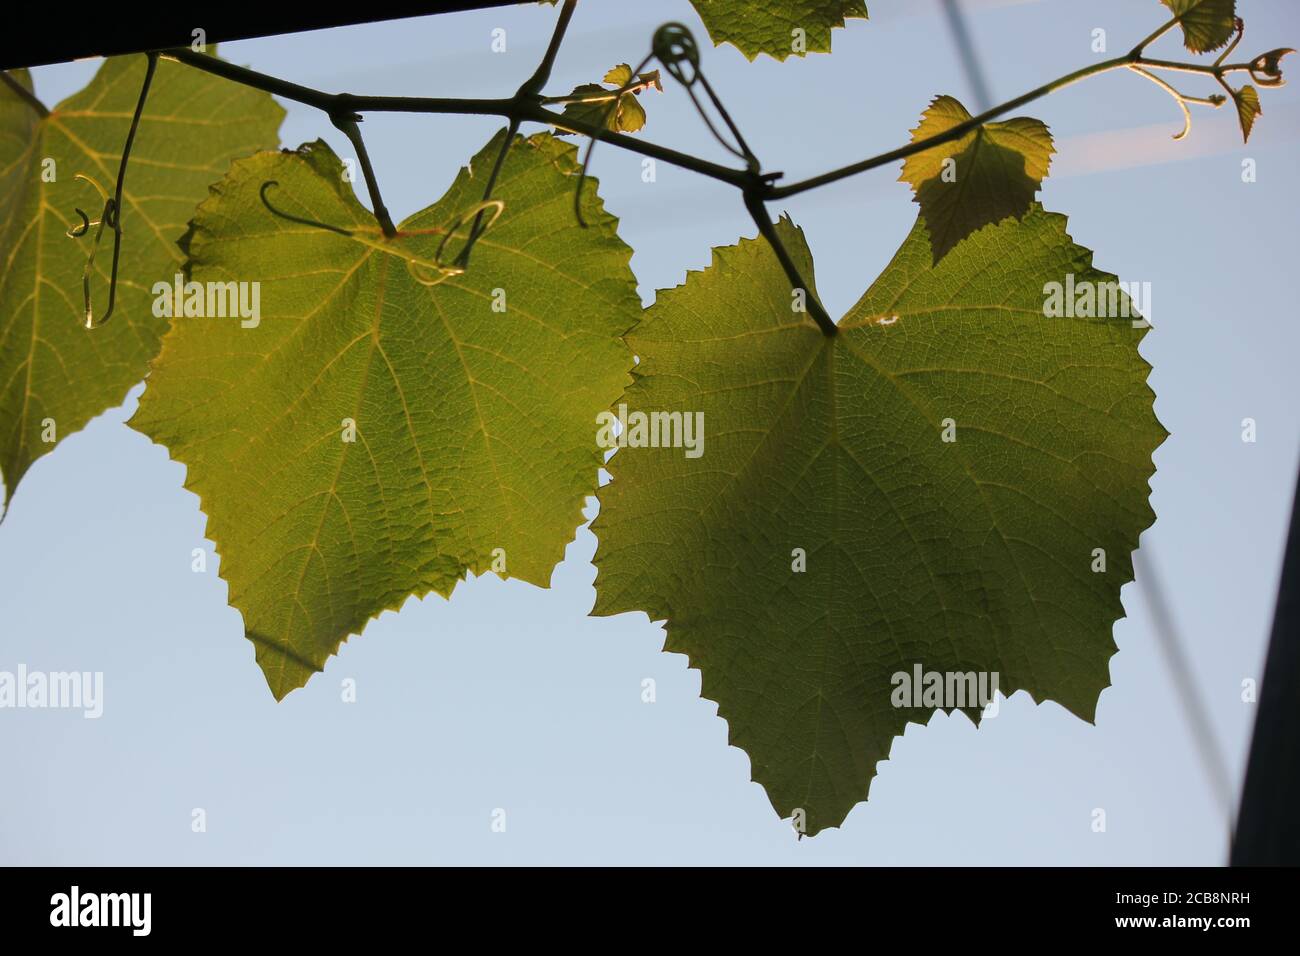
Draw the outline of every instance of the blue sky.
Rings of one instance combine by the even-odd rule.
[[[547,590],[491,578],[462,583],[448,602],[433,596],[376,620],[303,689],[274,704],[210,555],[207,574],[191,572],[192,548],[212,548],[182,466],[125,425],[140,389],[32,468],[0,529],[0,668],[104,671],[104,717],[90,722],[71,712],[0,710],[0,863],[269,863],[1214,864],[1224,859],[1227,824],[1207,784],[1138,587],[1130,585],[1095,726],[1018,693],[977,731],[960,715],[909,728],[843,827],[798,843],[778,819],[682,656],[662,654],[663,629],[640,614],[591,619],[594,537],[581,529]],[[1159,416],[1172,435],[1156,454],[1155,525],[1142,539],[1164,582],[1213,727],[1239,782],[1255,708],[1241,699],[1241,681],[1260,677],[1300,445],[1295,215],[1299,104],[1293,87],[1267,91],[1252,143],[1243,147],[1231,110],[1199,111],[1189,140],[1171,141],[1182,120],[1167,95],[1135,76],[1115,73],[1082,83],[1025,109],[1052,126],[1059,154],[1041,197],[1106,271],[1153,286],[1153,330],[1144,341]],[[599,78],[613,63],[639,61],[657,24],[676,18],[697,32],[710,79],[764,164],[797,179],[901,144],[933,94],[970,95],[936,0],[873,0],[873,19],[836,32],[834,55],[749,63],[731,47],[712,48],[686,0],[652,4],[582,2],[552,78],[556,93]],[[550,33],[555,11],[534,5],[227,44],[229,59],[326,90],[415,95],[508,95],[535,66]],[[639,157],[601,146],[592,165],[608,208],[619,217],[645,303],[709,261],[709,250],[755,231],[734,190],[660,163],[655,184],[642,182]],[[1114,56],[1162,22],[1157,0],[969,2],[965,6],[995,101],[1094,61],[1093,29],[1104,28]],[[851,305],[890,258],[916,217],[909,191],[891,166],[795,198],[785,207],[806,231],[817,265],[817,286],[832,316]],[[395,219],[431,204],[500,124],[494,118],[372,115],[363,128]],[[726,162],[681,93],[645,94],[649,139]],[[1247,55],[1300,42],[1300,7],[1285,0],[1241,0]],[[347,156],[347,142],[319,113],[288,103],[285,145],[322,137]],[[83,85],[96,67],[88,62],[36,69],[37,92],[50,104]],[[507,53],[490,52],[491,30],[507,29]],[[657,702],[642,704],[641,681],[656,679]],[[1258,441],[1241,442],[1244,417],[1257,420]],[[192,809],[206,810],[207,833],[191,832]],[[356,680],[357,703],[340,700],[343,680]],[[491,832],[494,809],[507,811],[506,833]],[[1255,160],[1257,182],[1241,182],[1245,158]],[[1092,831],[1095,808],[1107,813],[1106,833]],[[1172,37],[1160,50],[1182,57]]]

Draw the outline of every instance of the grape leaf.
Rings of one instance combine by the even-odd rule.
[[[439,244],[453,235],[442,261],[453,261],[502,142],[503,131],[480,150],[442,199],[403,222],[394,240],[385,240],[347,182],[339,159],[322,142],[239,161],[196,212],[188,245],[194,282],[259,282],[260,319],[184,317],[173,322],[131,425],[164,446],[188,468],[186,487],[199,494],[230,594],[276,699],[306,682],[348,636],[413,594],[449,594],[464,572],[499,571],[544,587],[579,523],[585,495],[593,493],[602,456],[595,442],[594,415],[615,400],[629,379],[632,357],[621,337],[641,313],[629,255],[588,179],[581,194],[587,229],[574,218],[575,148],[547,134],[513,141],[494,194],[504,205],[499,221],[478,239],[468,271],[433,284]]]
[[[731,43],[751,61],[763,52],[782,62],[792,54],[802,56],[807,52],[831,52],[832,29],[845,26],[848,19],[869,17],[864,0],[691,0],[715,45]],[[797,48],[795,39],[802,36],[803,48]],[[794,34],[796,30],[803,30],[801,35]]]
[[[715,250],[711,266],[658,296],[628,340],[640,360],[621,409],[631,437],[638,413],[702,413],[705,439],[698,458],[672,447],[627,446],[612,455],[596,521],[597,616],[639,610],[666,622],[666,651],[686,654],[702,675],[702,695],[713,700],[782,818],[803,810],[808,834],[842,823],[909,720],[923,723],[940,706],[895,707],[897,674],[996,672],[1002,693],[1024,690],[1092,721],[1099,693],[1108,684],[1113,622],[1123,614],[1119,588],[1132,578],[1131,552],[1154,517],[1147,500],[1153,452],[1167,434],[1157,421],[1132,318],[1045,318],[1045,286],[1073,274],[1076,288],[1111,281],[1065,233],[1065,218],[1035,206],[1022,220],[1003,221],[974,235],[936,266],[922,218],[877,281],[827,338],[805,314],[792,312],[792,293],[771,248],[756,239]],[[810,284],[813,264],[801,231],[783,217],[777,231]],[[1104,549],[1105,572],[1095,574],[1096,549]],[[642,420],[640,445],[654,444]]]
[[[639,89],[626,91],[614,97],[613,92],[632,82],[632,71],[630,65],[622,64],[608,71],[602,81],[613,89],[607,89],[597,84],[583,84],[574,89],[571,95],[595,98],[585,102],[574,102],[566,105],[562,115],[617,132],[637,132],[645,126],[646,114],[638,99]],[[645,88],[662,89],[658,70],[638,75]],[[567,131],[560,130],[560,134],[565,135]]]
[[[1241,89],[1232,91],[1234,101],[1237,111],[1244,142],[1248,142],[1256,117],[1262,114],[1262,109],[1258,93],[1253,86],[1245,85]]]
[[[1028,211],[1049,168],[1054,146],[1048,127],[1037,119],[1018,117],[1005,121],[984,124],[958,138],[905,158],[900,180],[910,184],[929,230],[935,263],[975,230],[1010,217],[1020,218]],[[913,143],[938,135],[973,118],[955,97],[937,96],[923,114],[921,122],[912,132]]]
[[[1160,0],[1178,20],[1183,33],[1186,49],[1196,53],[1204,53],[1220,48],[1230,40],[1235,30],[1235,0]]]
[[[167,325],[152,313],[152,283],[172,277],[183,259],[176,243],[209,184],[223,176],[232,158],[275,145],[283,111],[270,95],[167,60],[160,61],[133,147],[123,195],[122,241],[116,309],[106,326],[86,330],[81,279],[93,234],[75,241],[65,231],[81,223],[76,206],[98,219],[104,199],[75,174],[89,175],[110,192],[144,75],[145,56],[107,58],[88,85],[43,117],[8,88],[0,84],[0,253],[6,266],[0,280],[0,471],[6,483],[5,507],[34,460],[54,449],[55,442],[81,429],[96,415],[121,402],[130,388],[143,378]],[[91,288],[99,312],[106,307],[112,236],[105,230]],[[18,80],[30,91],[30,80],[22,73]]]

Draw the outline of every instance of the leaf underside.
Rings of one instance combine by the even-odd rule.
[[[1235,0],[1160,0],[1178,20],[1183,33],[1185,46],[1190,52],[1201,53],[1213,51],[1225,45],[1235,32]]]
[[[44,119],[3,85],[0,90],[0,253],[6,266],[0,276],[0,470],[7,487],[5,505],[34,461],[54,448],[46,424],[59,440],[81,429],[96,415],[122,401],[129,389],[143,378],[167,325],[153,315],[151,288],[156,281],[170,279],[183,260],[176,243],[209,185],[224,174],[233,158],[275,145],[283,111],[270,95],[167,60],[160,61],[134,143],[123,194],[122,241],[116,308],[107,325],[87,331],[81,280],[93,234],[74,240],[65,233],[81,223],[77,206],[97,221],[105,200],[76,174],[90,175],[110,194],[144,74],[146,57],[108,57],[86,88],[63,101]],[[98,314],[106,308],[113,234],[106,228],[97,254],[91,288]]]
[[[802,56],[807,52],[831,52],[832,29],[845,26],[848,19],[866,19],[869,14],[864,0],[691,0],[715,45],[730,43],[752,61],[761,53],[766,53],[781,62],[793,54]],[[805,48],[796,54],[794,43],[796,30],[803,30]]]
[[[1233,91],[1233,100],[1238,114],[1239,122],[1243,135],[1243,142],[1248,142],[1251,133],[1256,119],[1262,112],[1261,102],[1258,93],[1253,86],[1245,85],[1241,89]]]
[[[571,95],[591,97],[609,96],[610,99],[591,102],[576,102],[567,104],[563,112],[564,117],[616,132],[638,132],[645,126],[646,114],[635,93],[626,92],[614,98],[612,93],[630,81],[630,68],[626,68],[627,80],[618,67],[606,74],[605,82],[612,84],[613,89],[608,89],[598,84],[583,84],[573,90]],[[560,130],[560,135],[566,135],[567,131]]]
[[[909,183],[926,222],[935,263],[975,230],[1010,217],[1021,218],[1029,209],[1049,169],[1054,147],[1048,127],[1037,119],[1018,117],[1009,120],[983,124],[958,138],[910,156],[904,162],[900,180]],[[939,135],[973,118],[953,96],[938,96],[927,108],[918,127],[911,132],[914,143]]]
[[[1154,516],[1147,502],[1154,450],[1166,435],[1156,418],[1132,319],[1045,318],[1045,283],[1110,281],[1065,233],[1065,218],[1034,206],[1024,218],[983,228],[935,266],[922,219],[881,276],[828,338],[803,313],[792,313],[788,281],[766,243],[752,239],[715,251],[711,266],[660,296],[628,339],[639,358],[626,412],[703,412],[704,454],[692,460],[680,448],[626,447],[612,456],[596,522],[597,615],[639,610],[666,621],[666,650],[686,654],[702,674],[702,695],[713,700],[782,818],[804,811],[807,834],[838,825],[866,795],[877,766],[908,722],[925,723],[935,709],[892,706],[893,675],[920,665],[928,672],[997,672],[1002,693],[1023,689],[1090,720],[1109,677],[1113,622],[1123,615],[1119,588],[1132,578],[1131,553]],[[777,229],[808,282],[813,264],[801,231],[782,218]],[[1104,574],[1090,569],[1097,547],[1108,556]],[[955,442],[941,440],[947,418],[955,422]],[[806,554],[806,571],[795,571],[795,548]]]
[[[625,387],[632,358],[621,337],[641,311],[629,257],[589,178],[583,188],[584,230],[573,217],[574,148],[546,133],[513,142],[493,194],[505,203],[500,219],[476,243],[467,272],[430,286],[427,266],[448,229],[457,228],[441,261],[454,259],[471,219],[505,132],[480,150],[442,199],[401,224],[397,239],[385,241],[344,178],[340,160],[322,142],[239,161],[196,212],[189,246],[193,280],[260,282],[261,323],[246,329],[239,318],[177,318],[167,336],[132,424],[187,466],[187,487],[199,494],[230,594],[276,698],[301,685],[367,620],[431,590],[446,596],[465,573],[495,570],[546,587],[594,487],[602,456],[595,443],[595,418]],[[281,213],[351,231],[351,236],[274,215],[259,196],[268,181],[266,199]]]

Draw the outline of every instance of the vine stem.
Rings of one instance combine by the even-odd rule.
[[[545,108],[538,97],[482,98],[454,98],[367,96],[329,93],[306,87],[186,49],[160,51],[163,56],[238,83],[314,107],[328,113],[341,111],[362,112],[404,112],[426,114],[495,115],[513,120],[543,123],[606,142],[620,148],[645,155],[739,187],[745,185],[745,172],[705,160],[662,146],[598,127],[579,119],[565,116]]]
[[[535,122],[576,133],[727,183],[741,190],[747,210],[772,248],[795,289],[803,286],[798,271],[776,233],[764,203],[790,197],[908,157],[959,138],[1003,114],[1090,77],[1121,69],[1136,72],[1172,93],[1188,120],[1187,102],[1215,104],[1209,100],[1184,96],[1148,71],[1153,70],[1181,71],[1213,77],[1223,87],[1228,73],[1251,70],[1250,64],[1222,64],[1236,42],[1210,66],[1146,58],[1143,51],[1178,23],[1177,16],[1161,26],[1125,55],[1081,68],[991,108],[943,132],[809,178],[779,186],[774,183],[781,173],[762,173],[756,160],[740,141],[747,168],[735,169],[546,109],[547,105],[578,101],[570,97],[542,96],[578,0],[564,0],[554,32],[539,66],[509,99],[376,96],[329,93],[246,68],[185,48],[148,51],[152,64],[160,55],[228,80],[322,110],[349,139],[357,152],[376,217],[385,236],[392,238],[397,233],[380,195],[378,183],[358,127],[364,112],[497,115],[508,119],[507,135],[486,184],[485,203],[490,197],[512,140],[522,122]],[[836,327],[812,292],[804,288],[810,313],[825,334],[834,336]],[[49,112],[15,78],[0,72],[6,85],[44,116]],[[474,221],[460,259],[465,260],[481,229],[481,209]],[[740,133],[722,112],[733,132]]]
[[[1250,64],[1230,64],[1210,66],[1149,59],[1139,55],[1129,54],[1080,69],[1005,102],[933,136],[808,179],[769,189],[766,198],[777,199],[797,194],[896,161],[959,138],[987,122],[1019,107],[1088,78],[1121,69],[1143,72],[1142,68],[1178,71],[1211,76],[1222,82],[1225,74],[1249,70]],[[1199,98],[1179,96],[1189,102],[1205,102]]]
[[[384,236],[391,239],[398,235],[390,214],[382,200],[377,179],[375,174],[359,128],[360,115],[356,114],[345,115],[331,114],[331,122],[346,135],[355,150],[372,202],[374,215],[379,223]]]
[[[542,103],[546,105],[595,104],[606,103],[619,98],[626,93],[638,93],[651,88],[656,85],[654,80],[638,80],[626,86],[597,93],[562,96],[550,96],[542,98]]]
[[[90,288],[90,279],[94,258],[93,246],[83,274],[83,290],[85,309],[85,328],[95,328],[106,323],[114,312],[121,246],[122,224],[122,199],[129,158],[155,73],[158,59],[157,54],[148,53],[145,73],[119,163],[113,197],[106,202],[99,229],[93,242],[97,245],[105,223],[113,230],[113,249],[106,310],[99,319],[95,319]]]
[[[908,157],[931,148],[958,139],[987,122],[1012,110],[1085,79],[1118,69],[1126,68],[1134,62],[1130,54],[1080,69],[989,109],[940,133],[895,149],[810,178],[770,189],[767,194],[767,199],[777,199],[798,194]]]
[[[565,0],[547,49],[535,72],[518,89],[515,99],[536,99],[550,77],[553,65],[573,14],[577,0]],[[520,126],[520,120],[512,118],[485,185],[482,201],[485,205],[491,198],[505,160]],[[457,259],[458,268],[467,268],[472,248],[484,230],[483,221],[484,210],[480,209],[475,215],[465,244]]]
[[[808,311],[827,338],[835,336],[839,330],[812,289],[807,287],[804,280],[776,231],[761,196],[754,190],[747,190],[744,195],[744,203],[760,232],[775,254],[793,289],[803,291]]]
[[[518,96],[539,96],[542,89],[549,80],[554,63],[575,9],[577,0],[565,0],[550,41],[542,59],[534,73],[519,89]]]
[[[1179,22],[1176,16],[1163,24],[1136,45],[1130,53],[1130,57],[1136,59],[1141,57],[1147,46],[1153,43],[1171,29]]]
[[[498,115],[517,122],[537,122],[561,128],[713,178],[743,190],[752,186],[747,170],[736,169],[606,129],[548,110],[536,92],[507,98],[462,98],[363,96],[330,93],[300,85],[183,48],[160,52],[171,59],[248,86],[335,114],[342,111]],[[1173,19],[1128,54],[1079,69],[1004,102],[941,133],[812,177],[777,187],[769,181],[763,188],[763,198],[768,201],[789,197],[888,164],[961,137],[981,125],[1022,106],[1088,78],[1132,66],[1195,73],[1221,79],[1224,74],[1249,70],[1246,63],[1202,65],[1147,58],[1140,51],[1178,22]],[[558,31],[543,63],[553,62]],[[563,20],[571,7],[567,2],[560,15]],[[527,85],[538,77],[536,72]]]

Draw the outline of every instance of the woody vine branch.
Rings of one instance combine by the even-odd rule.
[[[809,313],[827,336],[836,335],[836,325],[803,279],[776,232],[765,204],[824,186],[960,138],[995,118],[1082,80],[1124,68],[1151,81],[1173,97],[1183,114],[1184,125],[1176,140],[1186,135],[1192,121],[1188,103],[1218,108],[1235,95],[1226,78],[1243,71],[1262,87],[1282,86],[1280,59],[1293,50],[1276,49],[1246,62],[1224,63],[1240,42],[1244,29],[1239,17],[1232,41],[1211,65],[1149,58],[1144,50],[1179,23],[1179,17],[1169,19],[1126,54],[1076,70],[993,107],[940,133],[802,180],[778,186],[782,172],[764,172],[700,69],[698,52],[688,29],[680,24],[667,24],[656,31],[651,51],[623,87],[590,97],[543,95],[578,0],[565,0],[543,59],[511,98],[454,98],[357,95],[325,92],[242,67],[190,49],[149,50],[150,66],[161,56],[250,87],[322,110],[354,146],[380,230],[389,240],[397,235],[359,128],[365,112],[499,115],[509,120],[508,133],[489,177],[466,242],[456,260],[456,271],[467,268],[471,247],[485,228],[482,219],[513,136],[524,122],[534,122],[576,133],[627,150],[724,182],[740,190],[746,210],[772,248],[793,288],[804,289]],[[640,71],[655,58],[684,86],[710,131],[729,151],[745,160],[745,168],[729,167],[655,143],[643,141],[546,107],[577,102],[607,102],[612,110],[620,95],[646,86]],[[1156,70],[1212,77],[1228,94],[1201,97],[1184,94],[1156,74]],[[721,135],[693,90],[699,84],[736,142],[735,147]],[[6,86],[43,116],[49,112],[8,73],[0,73]],[[115,232],[115,246],[121,231],[120,198],[113,197],[100,220]],[[150,68],[135,112],[132,134],[146,102]],[[129,154],[129,139],[121,159],[117,186],[119,195]],[[108,293],[111,304],[116,282],[116,255]],[[87,287],[88,327],[100,324],[93,321]]]

